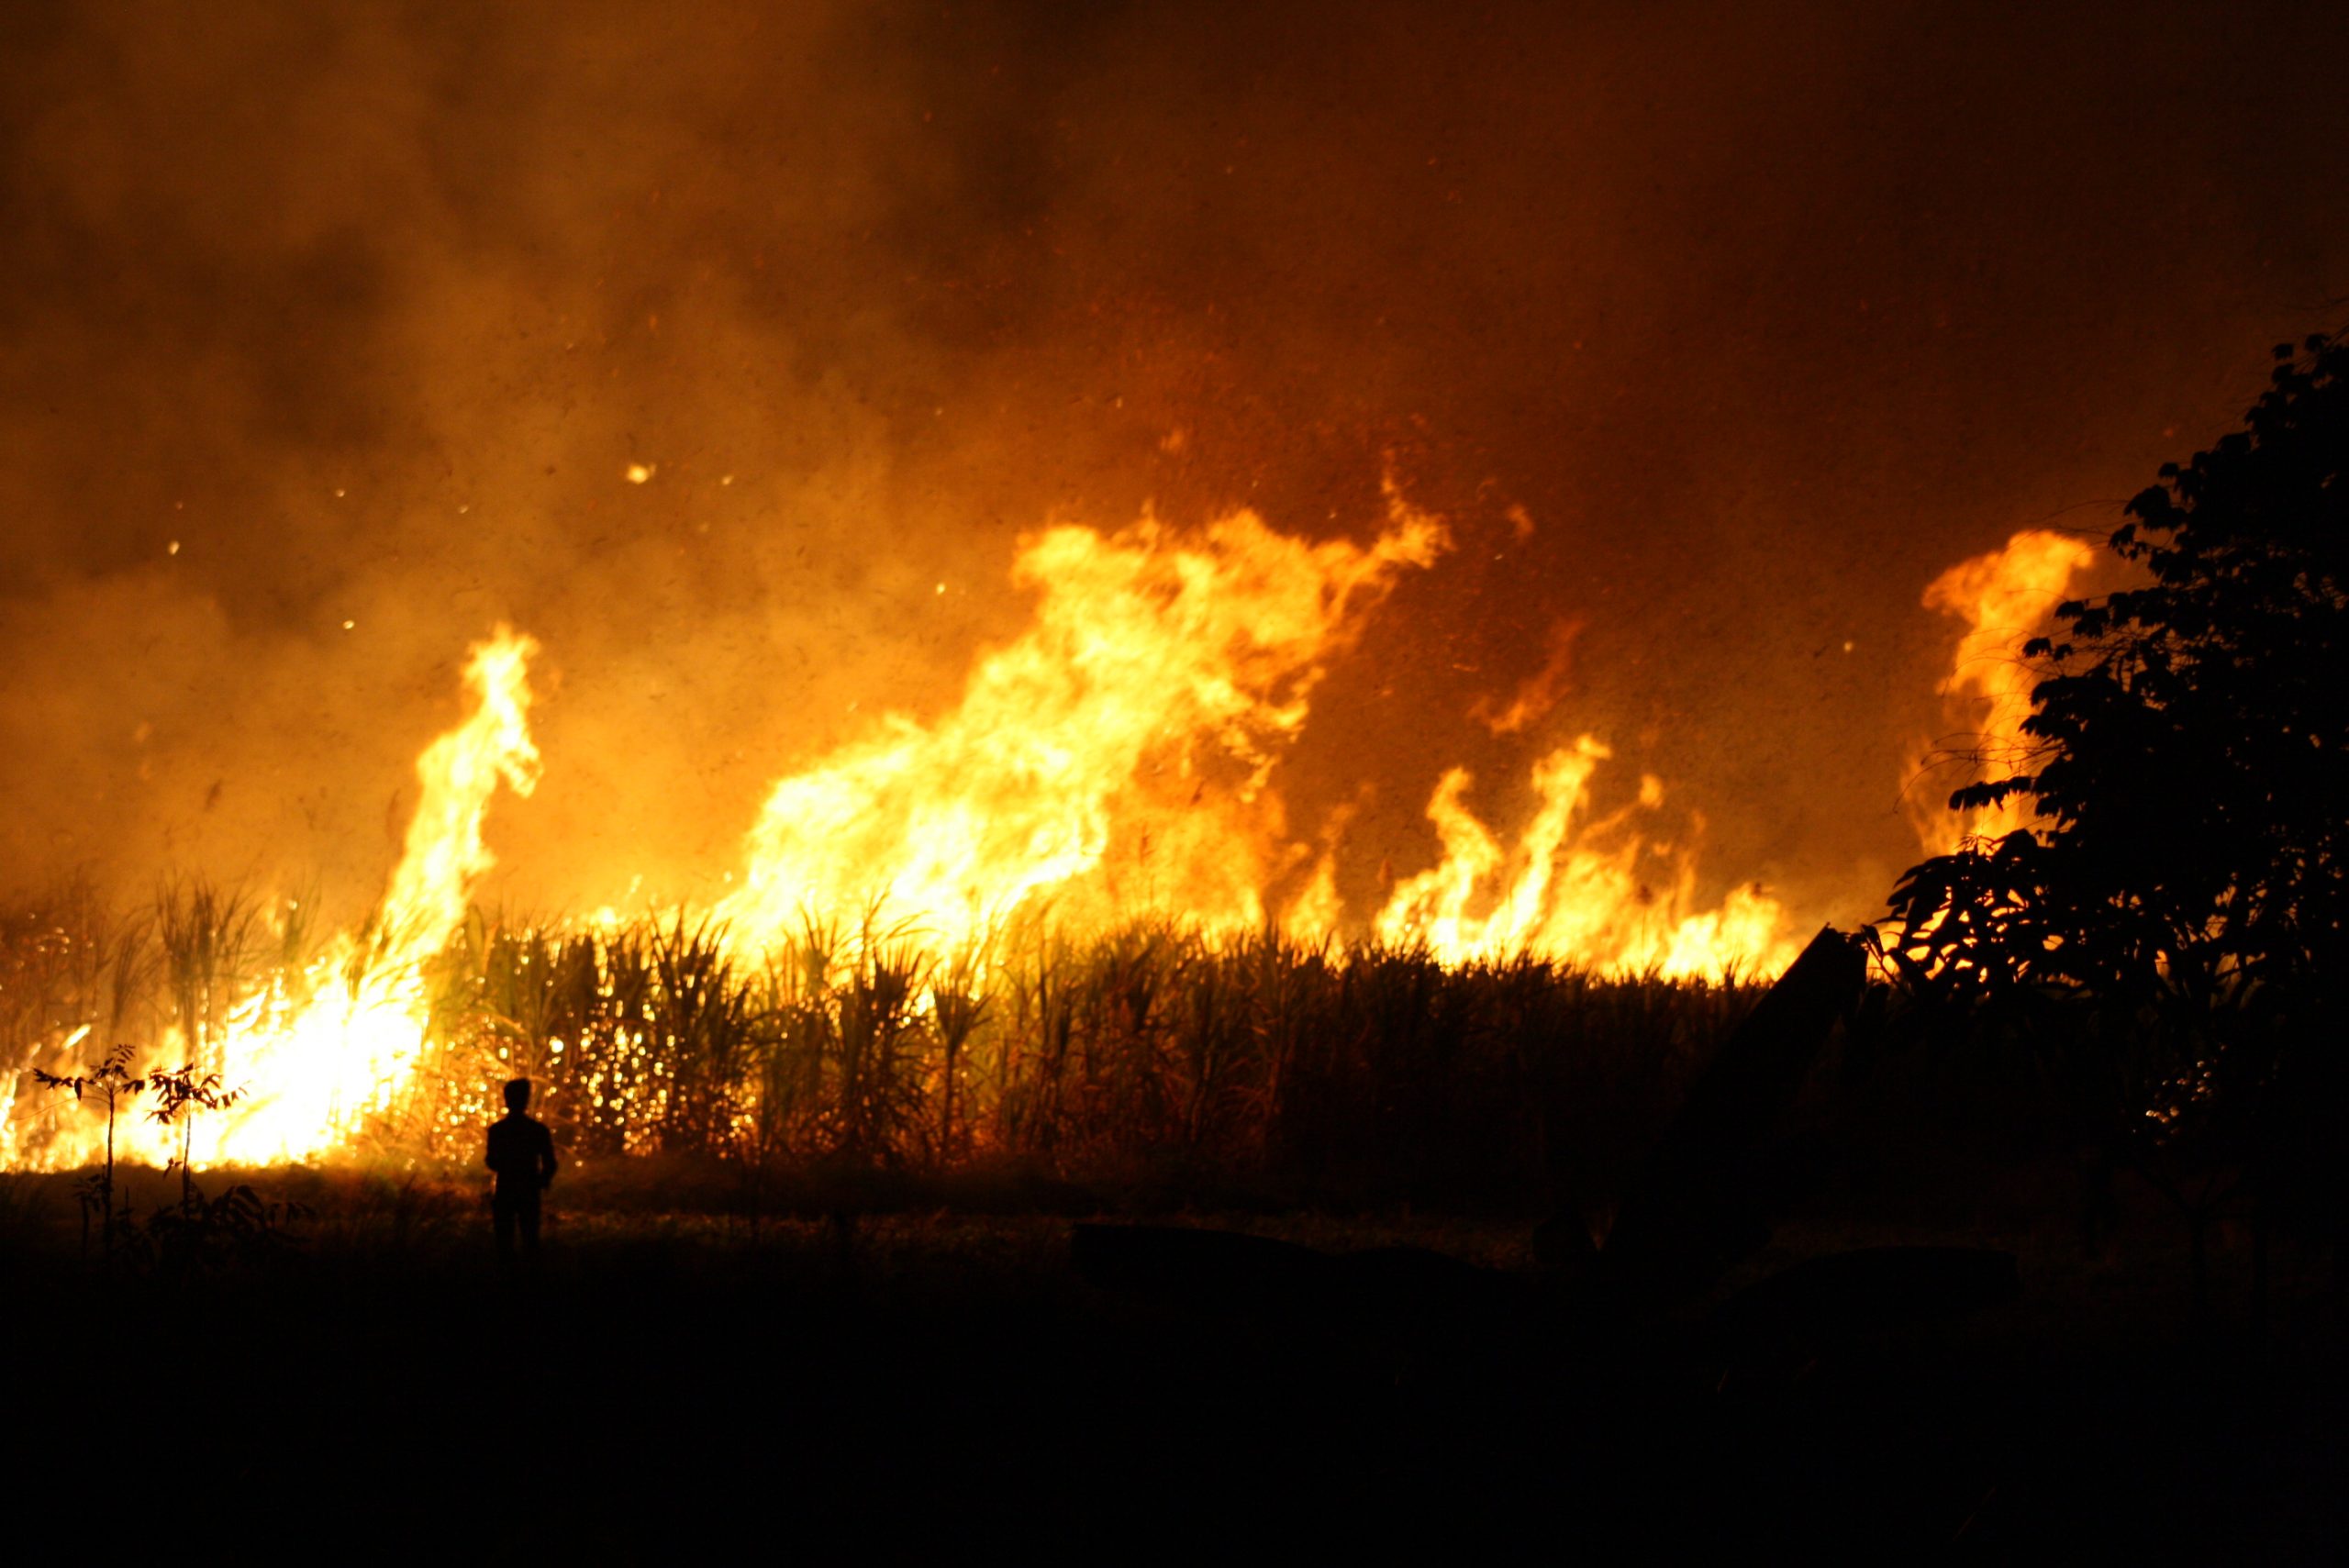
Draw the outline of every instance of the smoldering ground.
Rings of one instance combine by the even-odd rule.
[[[1301,830],[1351,801],[1360,879],[1433,855],[1419,810],[1444,765],[1475,766],[1486,813],[1508,820],[1534,747],[1589,730],[1705,817],[1714,875],[1765,878],[1820,915],[1864,916],[1915,845],[1896,806],[1904,746],[1943,723],[1931,690],[1955,636],[1917,602],[1942,567],[2046,519],[2099,530],[2155,467],[2226,427],[2258,387],[2267,346],[2341,314],[2349,110],[2306,63],[2338,59],[2347,21],[2320,7],[1675,7],[987,5],[21,6],[0,17],[0,565],[2,852],[20,885],[82,867],[134,889],[173,863],[228,874],[306,873],[363,898],[395,852],[415,751],[453,717],[464,644],[507,618],[542,640],[544,786],[492,816],[508,895],[557,903],[716,890],[769,782],[894,708],[950,704],[974,650],[1025,617],[1006,574],[1016,535],[1047,519],[1191,521],[1243,504],[1295,532],[1368,532],[1385,473],[1455,525],[1460,548],[1397,591],[1353,658],[1331,671],[1282,782]],[[1501,739],[1473,718],[1542,669],[1563,623],[1580,626],[1551,711]]]

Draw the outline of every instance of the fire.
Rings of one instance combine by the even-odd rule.
[[[499,781],[527,795],[538,782],[540,760],[529,732],[527,668],[536,644],[501,626],[489,639],[473,646],[463,676],[473,707],[462,723],[429,743],[417,763],[421,794],[400,859],[373,919],[361,931],[340,933],[304,972],[274,977],[234,1011],[217,1067],[227,1083],[245,1095],[228,1112],[200,1115],[195,1127],[194,1154],[200,1164],[308,1159],[342,1145],[373,1117],[387,1111],[413,1072],[424,1044],[429,1006],[420,966],[446,945],[465,917],[472,887],[495,861],[481,837],[483,818]],[[104,1147],[105,1129],[75,1117],[32,1157],[54,1167],[86,1162]],[[176,1153],[173,1134],[138,1115],[136,1104],[116,1127],[117,1148],[128,1158],[161,1163]],[[186,1051],[175,1029],[148,1061],[151,1066],[176,1065]],[[0,1163],[19,1163],[13,1147]]]
[[[1252,929],[1266,920],[1265,888],[1309,852],[1286,839],[1284,808],[1267,781],[1280,750],[1303,728],[1312,685],[1403,567],[1426,567],[1449,542],[1444,527],[1390,495],[1387,528],[1372,545],[1305,544],[1242,512],[1186,540],[1147,520],[1114,535],[1060,526],[1025,540],[1014,576],[1043,595],[1030,630],[980,662],[958,706],[928,725],[896,716],[879,735],[777,783],[750,841],[745,885],[720,911],[748,947],[772,945],[812,914],[868,909],[944,947],[969,948],[1019,908],[1050,897],[1055,917],[1074,925],[1154,908],[1174,910],[1212,929]],[[1535,764],[1540,807],[1510,852],[1463,805],[1469,775],[1453,769],[1428,809],[1442,850],[1442,862],[1399,885],[1374,927],[1382,939],[1424,942],[1450,962],[1523,951],[1613,970],[1776,972],[1795,954],[1780,906],[1754,889],[1737,890],[1716,910],[1698,906],[1694,856],[1632,831],[1627,812],[1588,820],[1589,782],[1609,751],[1586,736]],[[1308,939],[1344,932],[1336,861],[1341,819],[1283,922]],[[1538,708],[1553,705],[1575,628],[1554,634]],[[1526,728],[1540,715],[1520,692],[1504,730]],[[1661,805],[1662,783],[1643,781],[1640,809]]]
[[[943,947],[967,947],[1022,907],[1050,895],[1056,917],[1080,922],[1157,906],[1213,925],[1255,925],[1264,919],[1263,890],[1287,859],[1280,799],[1266,785],[1279,751],[1301,731],[1326,661],[1352,642],[1365,609],[1386,593],[1399,571],[1428,566],[1450,543],[1442,523],[1411,508],[1389,490],[1387,528],[1366,549],[1342,540],[1315,545],[1278,533],[1244,511],[1183,539],[1149,518],[1109,536],[1074,525],[1051,528],[1023,540],[1014,579],[1041,594],[1031,628],[979,662],[956,708],[930,723],[893,715],[878,734],[776,784],[750,838],[743,887],[720,907],[739,940],[758,947],[788,936],[807,915],[873,909]]]
[[[482,821],[499,781],[527,795],[538,782],[540,760],[529,732],[527,668],[537,644],[501,625],[488,640],[473,646],[463,677],[474,706],[465,721],[429,744],[417,763],[421,794],[399,862],[370,929],[339,936],[307,974],[305,1000],[267,994],[226,1045],[226,1075],[250,1087],[248,1098],[217,1128],[211,1159],[252,1162],[307,1158],[336,1146],[373,1115],[387,1111],[422,1051],[429,1008],[420,966],[444,947],[465,917],[473,884],[495,862],[482,837]]]
[[[1664,784],[1653,775],[1642,776],[1637,802],[1602,817],[1590,817],[1590,782],[1612,754],[1601,741],[1586,734],[1537,761],[1531,778],[1539,804],[1514,850],[1508,850],[1463,802],[1472,778],[1458,767],[1443,775],[1427,809],[1444,851],[1439,865],[1398,884],[1376,921],[1377,934],[1391,942],[1422,940],[1449,963],[1528,952],[1613,971],[1653,971],[1675,976],[1742,972],[1775,974],[1791,962],[1797,950],[1784,909],[1756,887],[1733,888],[1717,909],[1698,906],[1694,853],[1649,840],[1632,828],[1635,814],[1662,806]]]
[[[1022,539],[1012,578],[1038,596],[1029,629],[978,659],[957,702],[931,718],[889,715],[871,735],[778,780],[749,835],[740,888],[708,913],[745,959],[763,959],[817,924],[859,923],[952,955],[981,984],[987,940],[1023,911],[1081,933],[1125,917],[1170,912],[1214,933],[1282,925],[1293,935],[1419,944],[1450,964],[1530,955],[1614,973],[1774,975],[1795,957],[1790,913],[1755,883],[1707,900],[1696,863],[1701,816],[1666,824],[1664,782],[1644,774],[1632,791],[1606,788],[1613,751],[1593,733],[1550,744],[1531,765],[1521,825],[1506,834],[1471,802],[1476,781],[1458,766],[1443,773],[1426,808],[1434,862],[1393,883],[1377,909],[1347,910],[1340,890],[1352,806],[1300,840],[1274,781],[1277,762],[1304,728],[1318,684],[1406,572],[1429,568],[1452,544],[1447,527],[1389,490],[1384,527],[1368,544],[1290,538],[1244,511],[1189,533],[1145,518],[1114,533],[1060,524]],[[193,1146],[201,1163],[307,1159],[339,1148],[410,1108],[431,1014],[425,966],[450,946],[493,859],[482,826],[499,784],[529,795],[541,767],[529,728],[531,639],[503,627],[470,651],[467,716],[417,758],[421,795],[374,918],[333,939],[314,963],[271,977],[235,1005],[219,1037],[164,1029],[141,1066],[170,1067],[196,1054],[245,1098],[198,1118]],[[1982,709],[1979,763],[1998,777],[2012,758],[2032,675],[2011,653],[2093,554],[2084,543],[2034,531],[1942,574],[1923,600],[1968,624],[1943,695]],[[1559,623],[1543,670],[1499,707],[1481,700],[1463,717],[1497,734],[1534,734],[1563,699],[1575,627]],[[50,1115],[38,1144],[0,1143],[0,1164],[70,1164],[90,1159],[105,1133],[91,1116]],[[132,1114],[116,1130],[129,1158],[161,1161],[174,1136]],[[1930,845],[2019,825],[2012,811],[1927,821]],[[54,1049],[62,1067],[88,1026]]]
[[[2003,549],[1968,559],[1947,570],[1924,590],[1923,606],[1965,620],[1967,629],[1957,645],[1951,674],[1937,688],[1952,707],[1970,714],[1970,741],[1957,751],[1984,783],[2011,777],[2028,744],[2021,730],[2038,674],[2020,658],[2020,646],[2040,627],[2097,552],[2087,542],[2044,529],[2017,532]],[[1920,839],[1930,854],[1950,854],[1969,839],[1997,839],[2026,826],[2027,814],[2014,800],[1995,807],[1954,813],[1943,805],[1951,785],[1937,782],[1909,806]],[[1921,747],[1908,769],[1909,775],[1939,777],[1933,750]]]

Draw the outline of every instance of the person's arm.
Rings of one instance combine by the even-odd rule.
[[[551,1131],[541,1124],[539,1133],[539,1152],[541,1168],[540,1184],[542,1189],[551,1185],[558,1163],[553,1149]]]

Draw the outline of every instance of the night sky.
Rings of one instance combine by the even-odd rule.
[[[2030,526],[2109,531],[2122,499],[2233,424],[2265,380],[2268,346],[2349,318],[2349,9],[2322,6],[600,5],[62,5],[0,8],[0,852],[18,890],[80,868],[137,891],[172,865],[375,891],[413,801],[412,757],[454,715],[463,648],[504,617],[541,639],[543,786],[492,813],[504,896],[549,904],[711,888],[774,777],[898,708],[951,703],[974,651],[1027,617],[1007,577],[1017,535],[1045,521],[1196,520],[1246,505],[1287,531],[1370,537],[1383,473],[1453,523],[1460,548],[1400,587],[1327,683],[1282,782],[1303,837],[1329,803],[1363,797],[1357,834],[1407,872],[1433,854],[1419,811],[1445,765],[1470,764],[1486,814],[1513,824],[1532,754],[1586,728],[1616,745],[1618,792],[1649,771],[1709,822],[1706,865],[1843,920],[1868,915],[1917,845],[1897,807],[1905,750],[1947,727],[1932,692],[1958,630],[1918,604],[1934,574]],[[1534,734],[1497,740],[1468,716],[1534,673],[1572,621],[1572,690]]]

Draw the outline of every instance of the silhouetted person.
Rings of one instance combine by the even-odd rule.
[[[504,1085],[507,1115],[491,1126],[487,1134],[486,1164],[496,1175],[492,1205],[496,1242],[501,1261],[510,1262],[516,1257],[516,1229],[519,1228],[522,1254],[534,1257],[539,1239],[541,1193],[550,1184],[557,1164],[550,1132],[545,1125],[526,1114],[531,1088],[528,1079],[516,1079]]]

